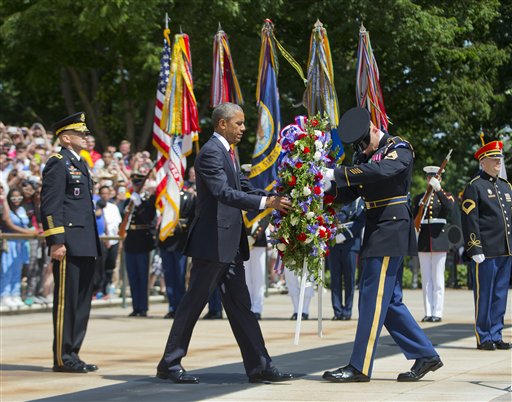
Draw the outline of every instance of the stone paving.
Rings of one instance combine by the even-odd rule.
[[[474,310],[471,291],[447,289],[445,315],[441,323],[421,323],[443,359],[444,367],[415,383],[398,383],[395,376],[411,367],[413,362],[406,360],[385,329],[379,342],[371,383],[333,384],[320,379],[323,371],[348,364],[357,322],[357,314],[349,321],[331,321],[330,292],[323,292],[323,338],[317,336],[317,295],[312,301],[309,320],[303,322],[299,346],[293,344],[295,322],[288,320],[293,311],[288,295],[273,294],[266,298],[261,325],[267,347],[278,368],[295,373],[297,378],[288,382],[267,385],[247,383],[237,346],[227,320],[200,320],[196,326],[188,354],[183,363],[187,370],[199,376],[201,383],[197,385],[177,385],[155,378],[155,367],[161,355],[172,321],[162,319],[167,305],[161,301],[152,300],[149,318],[128,318],[129,310],[113,302],[100,309],[95,303],[81,354],[82,360],[100,365],[100,370],[94,373],[82,374],[52,373],[51,345],[52,339],[51,312],[45,311],[1,315],[1,401],[278,401],[512,401],[512,351],[480,351],[475,348],[473,321]],[[418,321],[423,315],[421,290],[405,290],[404,300]],[[504,339],[510,343],[512,336],[511,294],[505,321]]]

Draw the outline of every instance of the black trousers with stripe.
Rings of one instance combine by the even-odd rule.
[[[53,321],[54,336],[53,347],[54,365],[59,366],[72,363],[78,359],[78,355],[86,332],[90,312],[93,288],[93,284],[95,257],[76,257],[68,256],[61,262],[54,260],[53,265],[54,282]]]

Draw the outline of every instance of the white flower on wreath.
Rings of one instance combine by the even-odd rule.
[[[320,138],[324,136],[324,132],[323,132],[320,130],[314,130],[315,135]]]
[[[321,159],[322,155],[320,151],[316,151],[314,155],[314,159],[315,161],[319,161]]]
[[[310,220],[315,217],[315,213],[311,211],[310,211],[306,213],[306,217],[309,221]]]
[[[314,143],[317,150],[322,150],[323,148],[323,143],[321,141],[317,140],[316,139],[315,143]]]
[[[290,192],[291,197],[294,198],[295,198],[296,194],[296,190],[295,189],[291,189],[293,190]]]
[[[311,193],[311,189],[308,187],[304,187],[303,191],[303,195],[305,196],[309,196]]]
[[[298,218],[297,216],[292,216],[290,219],[290,223],[292,226],[296,226],[296,223],[297,225],[299,219]]]
[[[286,244],[282,243],[278,243],[277,245],[277,249],[281,251],[284,251],[286,248]]]
[[[304,242],[304,243],[308,244],[312,242],[313,240],[313,238],[308,236]]]

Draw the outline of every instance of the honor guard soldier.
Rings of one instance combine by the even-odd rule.
[[[56,123],[53,128],[62,148],[58,153],[49,158],[43,172],[41,199],[41,212],[44,233],[53,265],[54,283],[53,320],[54,334],[53,349],[54,363],[53,370],[60,372],[85,373],[99,369],[96,365],[83,363],[78,354],[85,336],[91,305],[95,259],[101,255],[101,251],[92,199],[93,183],[86,163],[78,154],[87,147],[86,138],[89,132],[86,125],[84,113],[76,113]]]
[[[150,252],[155,248],[154,231],[155,228],[154,221],[156,215],[155,200],[155,196],[142,191],[145,175],[138,172],[131,173],[131,179],[133,187],[131,198],[134,208],[129,221],[126,238],[124,242],[125,261],[129,282],[132,300],[133,311],[128,315],[131,317],[146,317],[148,308],[148,289],[150,258]],[[125,201],[125,209],[124,213],[127,213],[128,207],[130,200]]]
[[[503,341],[502,334],[504,316],[506,309],[507,296],[512,263],[512,189],[511,184],[499,176],[503,158],[502,149],[503,145],[502,141],[493,141],[485,144],[481,135],[483,145],[473,156],[479,160],[481,170],[478,175],[469,182],[463,194],[462,201],[462,225],[466,252],[474,262],[472,269],[475,306],[475,332],[477,344],[477,348],[482,350],[511,349],[511,344]]]
[[[339,231],[336,237],[336,245],[330,248],[330,252],[326,259],[326,262],[331,274],[331,299],[334,312],[333,320],[351,320],[354,293],[357,259],[361,246],[361,237],[364,227],[364,203],[361,198],[356,198],[352,203],[342,206],[338,213],[339,227]]]
[[[418,240],[418,254],[420,264],[425,315],[421,322],[438,322],[442,321],[445,289],[445,279],[444,275],[447,252],[449,248],[448,234],[445,230],[447,219],[453,208],[454,202],[453,196],[442,189],[441,184],[441,177],[435,177],[440,168],[436,166],[426,166],[423,170],[427,175],[427,182],[433,190],[425,205],[424,214],[421,224]],[[419,205],[424,196],[424,192],[413,199],[413,216],[418,215]]]
[[[430,371],[435,371],[443,365],[435,349],[402,301],[402,290],[397,277],[404,255],[417,255],[417,247],[412,218],[407,196],[411,181],[414,156],[412,146],[406,141],[383,132],[371,123],[369,114],[365,109],[357,107],[349,110],[341,118],[339,130],[343,142],[354,146],[359,164],[326,170],[325,181],[335,180],[339,196],[345,202],[349,202],[361,196],[365,204],[366,224],[361,252],[362,266],[359,301],[359,320],[350,364],[333,371],[326,371],[322,378],[334,382],[370,382],[376,347],[383,324],[407,358],[416,360],[409,372],[399,374],[397,381],[417,381]]]

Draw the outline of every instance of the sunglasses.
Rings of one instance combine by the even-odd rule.
[[[353,147],[354,151],[358,152],[362,152],[369,146],[371,138],[370,134],[370,130],[367,135],[358,143],[353,145]]]
[[[14,197],[10,197],[10,200],[14,202],[22,201],[23,199],[23,197],[21,196],[12,196]]]

